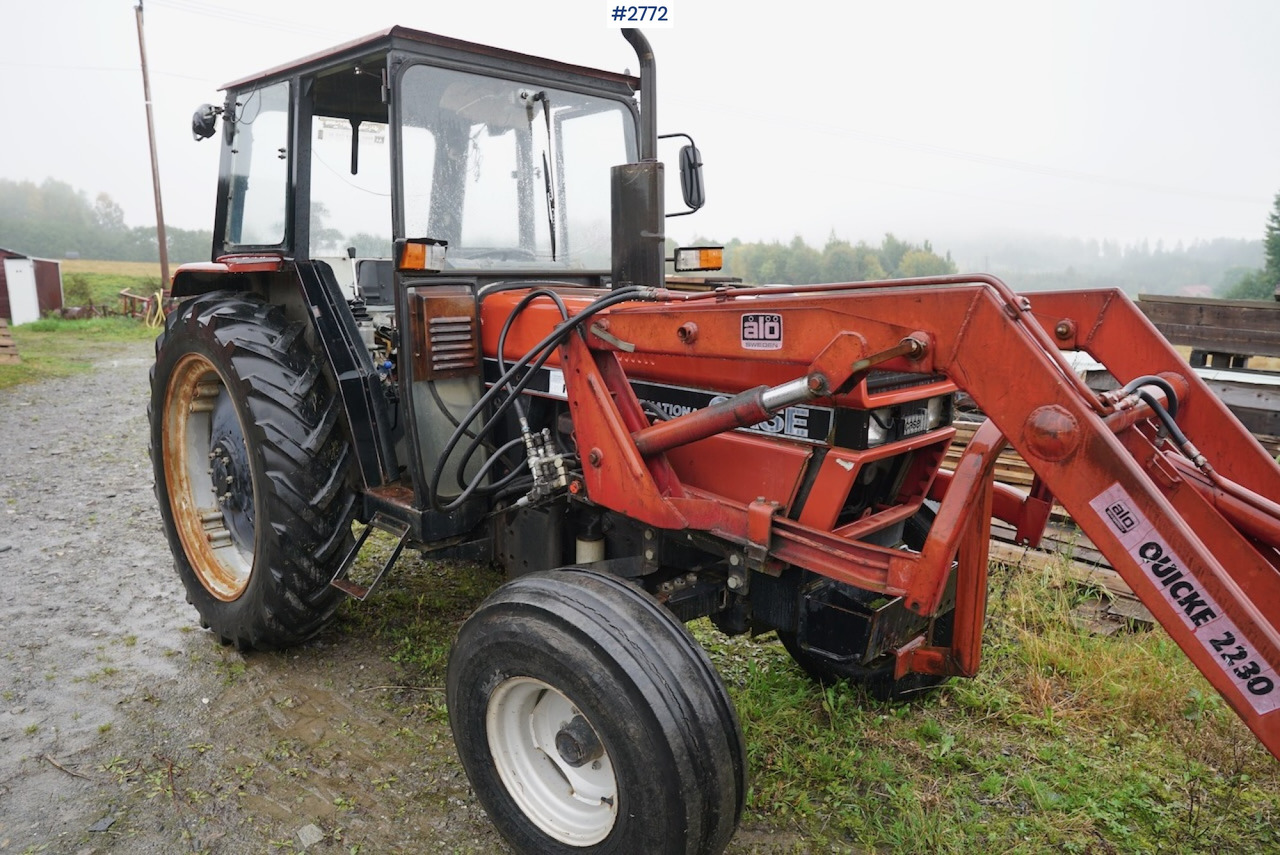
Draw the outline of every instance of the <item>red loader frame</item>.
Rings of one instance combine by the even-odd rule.
[[[584,473],[581,489],[594,502],[658,528],[709,533],[730,546],[731,590],[750,585],[750,571],[775,572],[786,563],[862,588],[904,598],[907,608],[924,616],[937,613],[953,565],[956,569],[955,625],[950,647],[927,646],[922,636],[896,650],[896,674],[973,675],[979,667],[987,591],[988,546],[992,516],[1016,525],[1021,541],[1037,543],[1054,499],[1062,505],[1218,691],[1272,753],[1280,758],[1280,639],[1275,621],[1280,611],[1280,505],[1280,469],[1123,294],[1116,291],[1045,293],[1025,298],[990,276],[950,276],[897,282],[722,290],[697,295],[654,290],[654,305],[630,304],[602,312],[559,355]],[[812,510],[828,492],[839,502],[853,464],[829,454],[799,520],[786,517],[799,465],[793,447],[728,432],[760,421],[798,401],[855,405],[867,397],[863,378],[873,368],[939,376],[970,395],[988,417],[951,473],[937,470],[950,431],[920,452],[894,503],[842,527]],[[651,426],[628,381],[638,377],[693,383],[740,394],[703,409]],[[913,514],[927,497],[941,502],[921,551],[876,547],[857,538]],[[997,455],[1007,442],[1022,455],[1037,476],[1029,495],[992,481]],[[1073,373],[1060,351],[1086,351],[1128,389],[1095,394]],[[560,318],[548,311],[518,321],[506,346],[512,358]],[[777,318],[779,334],[773,350],[743,349],[746,316]],[[778,494],[750,498],[731,488],[744,454]],[[484,300],[485,330],[496,329],[520,291]]]

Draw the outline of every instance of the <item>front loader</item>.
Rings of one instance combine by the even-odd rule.
[[[641,59],[636,79],[397,27],[229,85],[225,103],[196,111],[193,134],[220,139],[221,164],[212,261],[181,267],[172,284],[178,303],[158,341],[150,410],[157,497],[179,575],[203,622],[224,642],[251,649],[296,645],[324,627],[343,597],[368,598],[404,548],[501,564],[510,578],[462,625],[449,662],[447,700],[456,746],[478,797],[516,852],[719,853],[742,814],[748,770],[736,714],[722,682],[683,623],[707,616],[725,633],[776,633],[797,663],[817,680],[851,679],[881,698],[902,698],[980,667],[991,519],[1010,522],[1022,542],[1036,544],[1055,501],[1066,509],[1206,677],[1273,754],[1279,755],[1280,469],[1119,291],[1018,295],[990,275],[752,289],[713,274],[718,248],[679,248],[666,276],[664,166],[658,159],[654,56],[640,33],[623,31]],[[988,416],[952,471],[943,470],[957,391],[967,394]],[[1082,350],[1106,366],[1121,388],[1098,395],[1072,373],[1063,352]],[[350,570],[372,530],[390,532],[397,545],[377,573],[357,579]],[[1026,493],[992,481],[998,453],[1013,446],[1036,474]],[[703,204],[700,155],[690,140],[678,156],[686,208]]]

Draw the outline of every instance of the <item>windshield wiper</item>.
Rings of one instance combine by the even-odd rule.
[[[547,147],[542,154],[544,183],[547,207],[547,212],[550,235],[551,260],[556,261],[556,212],[554,186],[554,178],[552,170],[553,158],[548,156],[552,151],[553,143],[552,124],[549,99],[545,90],[541,90],[533,96],[533,101],[542,103],[546,125],[547,137]]]

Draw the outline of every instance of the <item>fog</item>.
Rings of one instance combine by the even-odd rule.
[[[820,247],[831,234],[847,240],[876,240],[887,231],[938,247],[1011,232],[1121,241],[1259,238],[1280,182],[1280,53],[1272,48],[1280,26],[1280,5],[1271,0],[1217,3],[1168,0],[1161,2],[788,3],[768,7],[706,2],[668,5],[672,27],[645,30],[657,54],[659,130],[692,134],[703,151],[709,202],[700,214],[670,222],[673,237],[786,241],[797,235]],[[166,221],[183,229],[211,227],[218,144],[191,140],[190,115],[201,102],[220,103],[223,83],[395,24],[611,70],[638,70],[634,54],[608,19],[611,4],[597,2],[432,4],[394,0],[336,3],[326,0],[145,0],[145,21]],[[65,182],[93,197],[104,192],[122,206],[129,226],[155,223],[135,15],[131,0],[0,0],[6,23],[0,55],[0,179]]]

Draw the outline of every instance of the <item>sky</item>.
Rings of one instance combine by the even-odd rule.
[[[877,242],[885,232],[944,248],[947,241],[1009,233],[1135,241],[1260,238],[1280,182],[1280,3],[1270,0],[1019,0],[742,3],[666,0],[670,27],[645,30],[657,58],[659,131],[690,133],[702,150],[708,201],[702,212],[670,223],[672,237],[788,241],[796,235],[819,247],[830,237]],[[608,19],[614,3],[602,1],[441,3],[395,0],[142,0],[165,219],[170,226],[203,230],[212,226],[218,155],[216,142],[191,140],[190,115],[202,102],[222,103],[221,84],[396,24],[588,66],[637,72],[636,55]],[[122,207],[129,226],[156,223],[134,0],[0,0],[0,179],[39,182],[52,177],[85,192],[90,201],[105,192]]]

